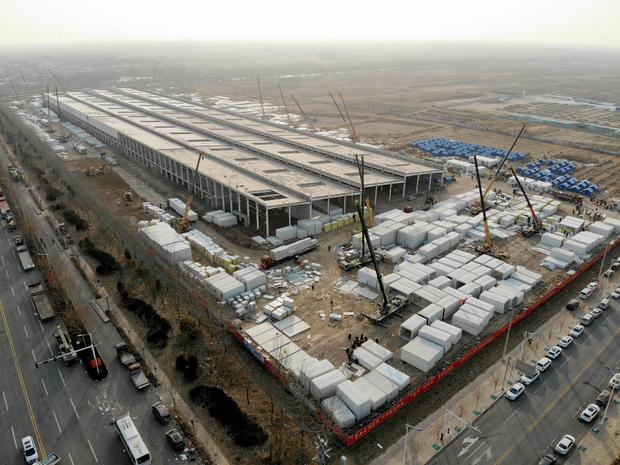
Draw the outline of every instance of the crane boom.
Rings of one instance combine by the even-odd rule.
[[[531,214],[534,228],[537,231],[541,229],[541,222],[532,205],[527,195],[525,190],[511,165],[510,170],[514,177],[525,199]]]
[[[189,229],[189,212],[190,212],[193,200],[193,195],[195,191],[196,180],[198,175],[198,171],[203,155],[199,154],[195,169],[192,178],[192,182],[190,186],[190,192],[187,198],[183,216],[179,224],[179,231],[183,232],[187,232]]]
[[[347,121],[339,106],[334,97],[332,93],[330,92],[329,94],[341,117],[346,126],[350,136],[352,138],[351,130]]]
[[[297,107],[300,111],[304,119],[304,122],[308,123],[311,130],[315,130],[315,129],[312,123],[312,118],[308,115],[305,112],[293,94],[290,94],[290,96],[293,101]]]
[[[264,120],[266,119],[262,94],[259,77],[257,75],[257,81],[259,96],[261,108],[262,118]]]
[[[493,245],[486,214],[486,209],[485,204],[484,197],[481,186],[481,180],[480,178],[477,158],[474,154],[474,161],[479,192],[483,217],[483,221],[485,238],[485,249],[492,250]]]
[[[283,94],[280,84],[278,82],[278,87],[284,107],[286,114],[289,126],[293,126],[292,122]]]
[[[506,153],[502,159],[495,173],[492,177],[484,192],[484,200],[495,183],[505,163],[525,129],[526,125],[524,123],[521,129],[512,144],[510,148]]]
[[[352,141],[356,142],[360,139],[359,138],[354,127],[347,107],[342,94],[341,92],[339,95],[349,123],[351,137]]]

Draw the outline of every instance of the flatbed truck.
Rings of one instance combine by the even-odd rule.
[[[22,236],[18,235],[13,238],[16,247],[16,251],[21,265],[23,270],[26,272],[33,270],[35,266],[29,253]]]
[[[38,314],[41,321],[44,322],[53,319],[55,315],[54,310],[49,301],[45,288],[41,282],[37,282],[28,285],[30,291],[32,304]]]

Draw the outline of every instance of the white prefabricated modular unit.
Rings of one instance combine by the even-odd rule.
[[[428,284],[438,289],[443,289],[450,286],[452,282],[451,279],[448,278],[444,276],[438,276],[438,277],[431,280]]]
[[[297,226],[285,226],[287,227],[282,227],[275,230],[275,234],[277,238],[283,241],[289,241],[297,238]]]
[[[346,428],[356,423],[356,418],[352,411],[347,406],[338,396],[333,396],[322,400],[322,407],[323,409],[339,428]]]
[[[445,319],[451,316],[460,307],[461,303],[464,299],[461,299],[449,294],[437,300],[436,305],[437,305],[443,308],[443,311],[441,319]],[[446,288],[446,292],[450,288]]]
[[[338,385],[346,380],[345,376],[339,369],[335,369],[315,378],[310,381],[310,392],[313,397],[318,400],[333,396],[336,392]]]
[[[378,372],[384,376],[393,383],[401,390],[408,386],[410,382],[410,376],[409,376],[397,369],[386,363],[383,363],[374,370]]]
[[[433,303],[428,305],[417,314],[417,316],[423,317],[426,321],[428,325],[434,321],[442,319],[444,312],[444,308],[436,304]]]
[[[253,290],[261,286],[266,285],[266,281],[267,277],[264,272],[252,266],[249,266],[233,272],[233,276],[241,282],[244,283],[246,291]]]
[[[497,280],[491,276],[482,275],[473,282],[476,284],[478,284],[482,286],[482,290],[488,290],[493,287],[497,284]]]
[[[451,335],[433,326],[428,326],[428,325],[421,328],[418,333],[418,337],[421,337],[429,341],[439,345],[444,348],[444,352],[446,352],[451,348],[452,344],[451,339]]]
[[[427,319],[421,316],[416,314],[404,321],[400,326],[399,336],[409,341],[417,336],[420,329],[427,324]]]
[[[450,341],[452,345],[458,343],[461,338],[462,334],[462,329],[448,323],[444,321],[438,320],[433,322],[431,326],[440,330],[450,335]]]
[[[499,296],[493,293],[492,288],[487,291],[482,292],[478,298],[483,301],[491,304],[494,306],[495,312],[499,313],[503,313],[507,310],[508,306],[509,299],[504,297]]]
[[[457,289],[464,293],[474,297],[478,297],[482,291],[482,287],[480,284],[476,284],[476,282],[472,282],[464,284]]]
[[[418,336],[401,348],[401,360],[424,372],[429,372],[443,356],[445,352],[443,347],[422,337]]]
[[[185,213],[186,207],[186,203],[181,200],[177,198],[171,198],[167,199],[169,207],[182,217]],[[194,222],[198,220],[198,214],[194,211],[190,209],[188,213],[188,219],[190,222]]]
[[[467,333],[477,337],[483,330],[486,325],[484,319],[465,311],[459,310],[453,315],[452,320],[452,325],[456,326],[460,328]]]
[[[608,216],[602,221],[606,224],[610,225],[614,227],[614,234],[620,234],[620,220]]]
[[[209,293],[215,296],[220,301],[224,301],[243,293],[246,289],[244,284],[232,276],[226,273],[219,273],[210,277],[205,280],[205,285]]]
[[[360,365],[369,370],[375,369],[379,364],[383,363],[383,361],[372,353],[366,349],[362,347],[357,347],[353,352],[352,358]]]
[[[562,247],[578,255],[586,255],[589,250],[588,244],[583,243],[578,241],[574,239],[566,239]]]
[[[311,381],[315,378],[331,371],[335,369],[334,365],[328,360],[324,359],[325,360],[318,360],[313,363],[311,362],[303,366],[301,370],[300,381],[304,388],[309,389]]]
[[[346,380],[338,385],[336,389],[336,393],[350,409],[356,417],[357,421],[359,421],[369,415],[371,411],[372,405],[371,398],[350,380]]]
[[[370,398],[371,404],[371,409],[374,411],[380,408],[386,403],[387,399],[387,395],[384,391],[377,387],[365,378],[361,377],[356,380],[353,383],[358,389]]]
[[[308,354],[305,351],[301,350],[282,360],[282,365],[292,374],[295,379],[299,380],[301,375],[301,370],[305,365],[313,363],[318,360],[312,357]]]
[[[366,349],[384,362],[390,360],[394,354],[392,352],[372,339],[369,339],[360,346]]]
[[[565,237],[560,234],[548,232],[544,232],[541,237],[541,243],[547,246],[552,247],[561,247],[564,241]]]
[[[473,306],[483,310],[488,313],[492,315],[495,311],[495,307],[494,305],[487,302],[482,301],[477,298],[473,297],[468,297],[465,303],[467,303]]]
[[[403,248],[399,246],[396,246],[387,251],[384,255],[385,259],[390,262],[393,263],[400,263],[405,255],[407,254],[407,251]]]
[[[388,288],[391,295],[392,294],[397,293],[407,298],[408,302],[412,304],[413,298],[413,293],[422,286],[404,277],[402,277],[403,273],[399,272],[400,279],[389,284]]]
[[[469,313],[483,320],[484,325],[488,324],[493,315],[493,313],[486,312],[486,311],[478,307],[476,307],[469,303],[465,303],[460,307],[459,311],[455,313],[464,312]]]
[[[358,282],[372,288],[378,288],[378,282],[377,275],[375,270],[369,267],[363,267],[358,270],[357,277]]]
[[[373,370],[361,377],[364,379],[380,390],[385,393],[388,401],[389,401],[396,397],[399,391],[399,389],[397,385],[385,376],[375,370]]]

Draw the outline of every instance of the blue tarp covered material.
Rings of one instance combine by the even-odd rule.
[[[555,188],[572,192],[587,196],[593,196],[598,192],[599,188],[597,185],[592,183],[587,180],[582,180],[567,175],[577,170],[576,164],[568,160],[544,160],[540,159],[530,163],[522,167],[517,168],[517,173],[525,177],[543,181],[551,182]]]
[[[468,158],[473,155],[488,157],[503,157],[506,152],[500,149],[443,138],[436,138],[412,142],[411,147],[418,149],[437,157],[451,157]],[[513,151],[507,159],[514,161],[524,159],[526,155]]]

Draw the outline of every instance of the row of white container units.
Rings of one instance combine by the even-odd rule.
[[[298,318],[290,317],[273,325],[267,321],[244,331],[261,351],[269,356],[298,383],[306,394],[316,401],[320,402],[324,410],[340,428],[346,428],[360,421],[393,399],[410,384],[410,377],[387,363],[393,356],[392,352],[374,341],[368,340],[354,351],[353,359],[364,368],[365,374],[354,379],[349,371],[336,367],[327,359],[320,360],[310,355],[289,338],[286,333],[295,334],[294,326],[302,324]]]
[[[167,223],[155,219],[150,221],[142,221],[138,222],[138,228],[139,232],[156,251],[161,256],[171,265],[188,260],[192,260],[192,252],[190,244],[183,236],[179,234]]]
[[[270,255],[274,261],[279,261],[303,252],[308,249],[314,247],[318,244],[317,240],[312,238],[306,237],[290,244],[283,245],[270,250]]]
[[[231,227],[237,225],[237,217],[230,213],[223,210],[213,210],[215,211],[208,212],[201,218],[208,223],[214,224],[220,227]]]
[[[186,203],[181,200],[177,198],[169,198],[167,200],[169,208],[173,210],[182,217],[184,216],[186,207]],[[194,211],[190,209],[188,213],[188,219],[190,222],[194,222],[198,220],[198,214]]]
[[[241,256],[230,254],[209,236],[196,229],[193,229],[188,232],[183,234],[183,237],[188,240],[197,253],[202,255],[211,262],[222,267],[227,271],[231,273],[235,271],[237,267],[242,261]]]
[[[461,172],[465,172],[469,174],[476,174],[476,169],[475,164],[465,161],[457,159],[447,159],[444,164],[446,167],[454,169]],[[487,167],[478,165],[478,172],[481,177],[484,177],[487,173]]]
[[[178,219],[178,217],[159,207],[148,202],[142,202],[142,211],[151,217],[155,218],[161,221],[169,224]]]
[[[293,314],[294,310],[294,300],[287,295],[281,295],[271,301],[263,307],[263,313],[274,320],[280,321]]]
[[[553,184],[550,182],[542,181],[517,175],[519,180],[521,184],[525,189],[534,191],[542,193],[549,192],[553,190]],[[517,182],[512,175],[508,181],[512,186],[517,186]]]

